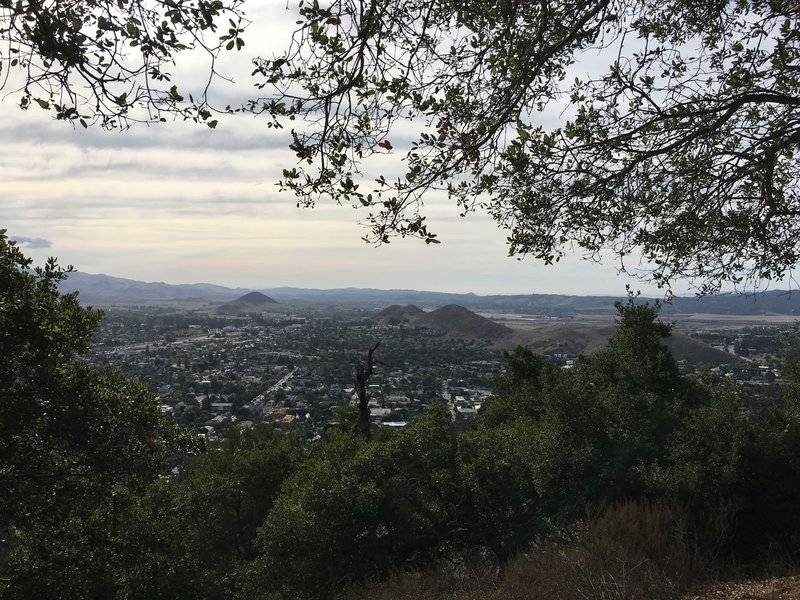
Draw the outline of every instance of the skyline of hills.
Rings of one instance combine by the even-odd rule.
[[[82,303],[100,305],[166,303],[174,302],[203,304],[229,302],[255,291],[265,295],[277,303],[289,305],[351,305],[374,308],[390,305],[415,305],[425,309],[432,309],[454,304],[473,310],[479,310],[558,317],[573,315],[614,315],[614,301],[625,299],[623,293],[618,296],[588,296],[549,294],[503,295],[480,295],[417,290],[362,288],[341,288],[325,289],[282,287],[253,290],[245,288],[232,288],[208,283],[186,284],[172,284],[161,282],[144,282],[101,274],[72,272],[61,286],[63,292],[78,291]],[[800,293],[783,290],[771,290],[754,294],[724,294],[702,297],[674,297],[670,303],[662,303],[661,315],[666,317],[689,313],[703,313],[723,315],[788,315],[800,317]]]
[[[72,271],[60,286],[60,290],[65,293],[78,291],[80,299],[85,303],[127,303],[138,304],[162,301],[227,301],[252,291],[245,288],[231,288],[208,283],[186,284],[170,284],[163,282],[145,282],[102,274],[90,274],[79,271]]]
[[[266,312],[278,312],[317,306],[354,306],[377,311],[368,319],[378,325],[403,325],[430,329],[436,336],[484,343],[500,349],[512,349],[521,344],[539,353],[573,355],[590,353],[606,345],[615,328],[612,320],[615,298],[605,297],[533,294],[526,296],[481,296],[474,294],[454,294],[408,290],[347,289],[331,290],[276,288],[268,295],[263,292],[229,288],[212,284],[171,285],[161,282],[149,283],[108,276],[71,273],[64,291],[78,290],[82,302],[112,305],[171,304],[186,309],[198,308],[221,315],[239,317]],[[677,315],[676,307],[685,306],[692,300],[706,314],[718,309],[722,315],[753,314],[754,306],[765,311],[775,308],[776,301],[786,303],[791,310],[794,306],[789,300],[800,301],[800,293],[792,297],[774,294],[761,296],[756,300],[739,296],[709,298],[710,302],[688,298],[662,307],[662,316]],[[740,358],[693,339],[677,330],[666,342],[677,359],[716,365],[737,362]],[[393,299],[416,297],[425,308],[412,304],[390,304]],[[476,314],[476,309],[493,318]],[[530,319],[531,314],[543,317]]]

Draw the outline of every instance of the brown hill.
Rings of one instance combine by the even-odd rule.
[[[467,340],[485,340],[494,341],[509,337],[512,332],[508,327],[478,315],[461,306],[451,304],[425,314],[414,321],[415,327],[421,327],[435,330],[448,337]]]
[[[511,335],[497,342],[498,347],[510,349],[519,345],[528,346],[532,351],[542,354],[565,354],[570,355],[589,354],[606,345],[617,327],[612,324],[558,323],[535,323],[525,324],[514,322]],[[707,344],[681,333],[675,333],[662,341],[669,348],[676,360],[685,360],[690,363],[716,365],[737,363],[743,361],[740,357],[718,350]]]
[[[217,314],[234,315],[234,316],[247,314],[258,313],[279,303],[273,299],[259,292],[251,292],[230,302],[224,304],[217,308]]]
[[[742,358],[733,354],[719,350],[701,341],[679,333],[672,333],[674,334],[662,342],[669,348],[676,360],[685,360],[689,363],[697,365],[705,364],[710,365],[735,364],[744,362]]]
[[[415,327],[431,329],[449,338],[469,340],[491,341],[495,347],[510,350],[519,345],[527,346],[536,353],[543,354],[587,355],[606,345],[617,327],[612,322],[598,323],[526,321],[518,320],[509,322],[507,326],[480,316],[461,306],[451,304],[428,313],[414,305],[391,305],[373,317],[373,323],[387,325],[408,324]],[[685,360],[690,363],[711,365],[732,364],[743,361],[740,357],[718,350],[707,344],[677,332],[663,341],[670,349],[676,360]]]
[[[498,344],[502,348],[511,349],[519,345],[527,346],[534,352],[541,354],[563,354],[570,355],[589,354],[606,345],[616,327],[612,323],[604,324],[566,323],[524,323],[515,322],[512,326],[512,334]]]
[[[392,305],[383,310],[372,318],[373,322],[380,325],[392,325],[409,324],[414,322],[426,314],[422,309],[414,305]]]

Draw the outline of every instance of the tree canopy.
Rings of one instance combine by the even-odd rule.
[[[300,2],[301,24],[286,54],[255,62],[260,87],[274,90],[248,107],[276,118],[302,118],[307,123],[291,132],[299,166],[285,170],[282,182],[305,206],[325,197],[367,209],[368,241],[386,243],[395,234],[439,241],[426,225],[423,202],[432,191],[444,191],[465,212],[484,208],[508,231],[509,252],[520,257],[530,255],[551,264],[573,248],[593,259],[615,257],[622,268],[665,286],[676,277],[690,278],[702,293],[717,292],[723,284],[758,285],[759,279],[783,279],[799,259],[800,241],[797,152],[800,141],[800,13],[795,2],[755,0],[704,2],[633,0],[552,1],[342,0]],[[374,159],[396,151],[404,156],[399,176],[396,161]]]
[[[222,50],[240,49],[245,45],[241,35],[245,27],[239,7],[242,0],[84,0],[76,2],[62,2],[51,0],[0,0],[0,89],[8,88],[24,110],[35,105],[54,112],[56,118],[87,126],[96,122],[107,128],[126,127],[131,120],[147,122],[165,120],[164,114],[173,114],[215,125],[207,100],[208,85],[201,87],[197,97],[184,98],[172,80],[171,68],[178,53],[191,49],[205,52],[209,61],[209,83],[217,75],[213,63]]]
[[[57,285],[66,275],[52,258],[42,267],[31,268],[32,263],[0,228],[0,433],[0,528],[10,525],[22,529],[38,520],[58,520],[71,503],[111,493],[116,485],[136,486],[162,473],[169,455],[192,449],[194,444],[178,426],[162,414],[154,397],[141,382],[127,382],[119,371],[94,369],[77,356],[87,351],[103,313],[79,305],[76,294],[60,294]]]
[[[286,52],[254,59],[254,77],[262,95],[241,109],[268,116],[269,127],[293,123],[290,146],[300,163],[285,170],[280,184],[306,206],[328,198],[363,209],[370,242],[387,243],[394,235],[419,237],[430,243],[440,241],[427,225],[423,203],[434,193],[446,193],[463,212],[484,209],[508,232],[509,254],[554,262],[573,250],[595,260],[615,259],[620,267],[666,287],[677,277],[689,278],[701,293],[714,293],[724,285],[757,286],[760,279],[783,280],[800,258],[797,148],[800,143],[800,13],[795,2],[776,0],[704,2],[636,0],[455,2],[451,0],[300,0],[298,28]],[[10,89],[23,108],[37,105],[72,123],[126,126],[133,120],[158,121],[171,114],[217,126],[207,95],[219,52],[244,47],[241,0],[86,0],[71,3],[1,0],[0,5],[0,86]],[[177,53],[194,49],[208,55],[209,81],[185,99],[170,73]],[[403,164],[385,156],[397,152]]]

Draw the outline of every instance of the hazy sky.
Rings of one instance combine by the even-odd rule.
[[[87,273],[102,273],[141,280],[180,283],[206,282],[253,288],[285,286],[406,288],[475,293],[526,293],[623,294],[626,283],[653,295],[660,293],[630,277],[618,276],[613,261],[603,267],[572,256],[549,268],[531,259],[508,258],[504,232],[482,213],[459,218],[457,208],[444,197],[430,197],[425,208],[430,229],[438,234],[443,243],[433,247],[412,239],[399,239],[377,249],[360,241],[366,230],[359,223],[359,212],[347,206],[319,205],[313,209],[297,209],[293,195],[280,192],[275,184],[282,169],[295,163],[285,131],[268,130],[265,119],[250,116],[222,117],[216,131],[195,124],[171,123],[119,132],[75,129],[39,110],[20,111],[9,97],[0,103],[0,223],[38,262],[50,255]],[[234,74],[237,83],[220,88],[220,94],[249,95],[249,58],[260,40],[272,40],[278,52],[296,20],[281,3],[251,11],[253,24],[246,37],[248,46],[220,68]],[[202,66],[187,62],[187,72],[202,71]],[[405,150],[395,142],[396,154]]]

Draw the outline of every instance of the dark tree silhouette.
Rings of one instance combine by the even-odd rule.
[[[374,354],[380,344],[380,340],[372,348],[368,350],[366,362],[362,362],[357,366],[355,376],[355,386],[358,399],[358,413],[357,432],[364,440],[370,440],[370,412],[368,404],[371,396],[368,392],[369,381],[372,375],[374,366],[383,363],[375,359]]]

